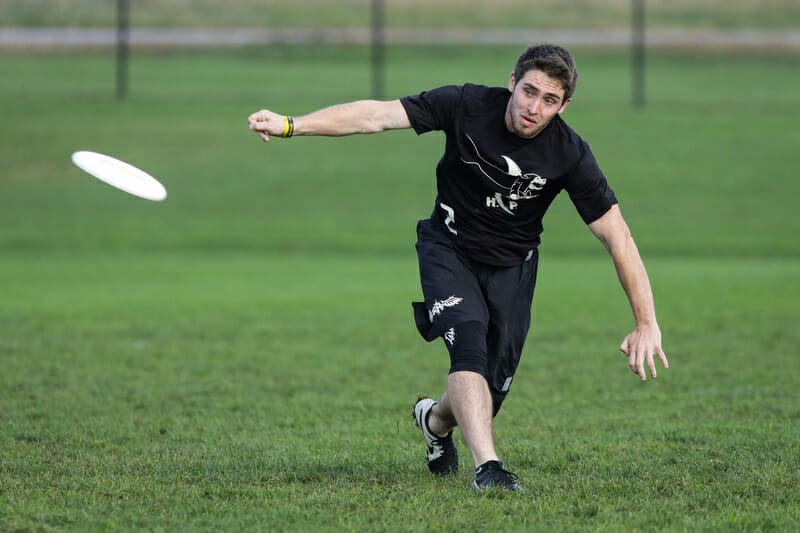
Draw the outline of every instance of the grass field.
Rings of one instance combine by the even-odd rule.
[[[474,494],[469,487],[471,466],[461,439],[463,471],[453,480],[432,479],[424,465],[423,443],[408,414],[418,394],[440,395],[448,363],[443,346],[421,342],[412,324],[409,301],[419,298],[414,241],[414,222],[430,213],[434,198],[433,167],[442,149],[442,137],[401,132],[337,139],[300,138],[263,144],[247,130],[246,116],[262,106],[293,114],[369,94],[368,50],[296,48],[134,55],[129,100],[119,103],[113,97],[113,59],[107,54],[4,54],[0,62],[0,530],[482,530],[569,531],[690,530],[797,530],[800,525],[800,398],[798,393],[800,265],[798,198],[800,55],[651,54],[648,63],[648,107],[631,109],[627,55],[576,50],[581,76],[578,92],[565,117],[590,143],[618,196],[649,269],[671,368],[641,385],[616,349],[633,324],[610,260],[563,197],[547,216],[531,338],[511,394],[495,425],[499,450],[528,492],[508,497]],[[396,97],[450,82],[504,83],[518,49],[390,48],[387,92]],[[69,154],[88,148],[124,158],[158,175],[171,194],[163,204],[140,201],[92,179],[70,165]]]

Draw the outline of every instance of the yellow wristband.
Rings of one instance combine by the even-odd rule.
[[[294,122],[293,117],[289,116],[284,116],[284,131],[281,136],[283,138],[287,138],[292,136],[294,132]]]

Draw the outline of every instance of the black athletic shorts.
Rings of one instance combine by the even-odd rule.
[[[450,373],[458,371],[472,371],[483,375],[487,380],[492,397],[496,415],[510,388],[530,325],[532,301],[537,274],[538,254],[535,249],[529,259],[513,267],[498,267],[471,261],[455,248],[447,236],[439,231],[430,220],[422,220],[417,227],[418,241],[416,245],[419,262],[421,284],[425,302],[413,302],[415,321],[420,334],[429,342],[441,336],[450,354]]]

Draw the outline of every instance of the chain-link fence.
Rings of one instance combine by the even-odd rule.
[[[645,49],[661,48],[731,50],[800,51],[800,2],[794,0],[589,0],[495,0],[491,3],[480,0],[296,0],[170,0],[5,0],[0,5],[0,50],[52,50],[98,48],[117,49],[117,94],[123,98],[127,92],[127,59],[130,48],[158,49],[253,46],[289,46],[303,44],[348,45],[371,46],[372,95],[379,98],[384,95],[385,47],[395,45],[525,45],[535,42],[553,42],[567,46],[600,47],[631,47],[634,104],[644,104]]]

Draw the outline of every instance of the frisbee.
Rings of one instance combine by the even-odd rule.
[[[167,192],[164,186],[156,179],[146,172],[130,164],[107,155],[90,151],[77,151],[72,154],[71,159],[75,165],[94,177],[114,187],[133,195],[152,201],[163,201],[167,196]]]

